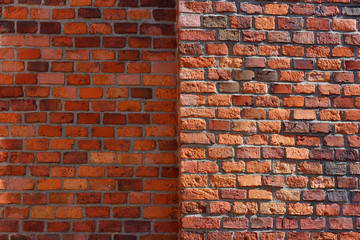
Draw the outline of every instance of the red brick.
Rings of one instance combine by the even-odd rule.
[[[309,218],[305,218],[300,220],[300,228],[303,229],[324,229],[325,227],[325,219],[316,218],[314,219]]]
[[[315,6],[308,4],[291,4],[289,10],[291,14],[300,15],[314,15],[315,13]]]
[[[298,30],[302,29],[304,24],[303,23],[303,19],[299,18],[290,18],[278,17],[277,19],[278,29],[287,30],[291,29],[292,30]],[[283,14],[281,15],[285,15],[287,14]],[[287,11],[287,8],[286,9]]]
[[[320,16],[334,16],[338,14],[339,14],[339,10],[337,6],[321,6],[320,10],[322,10],[317,14]]]
[[[330,21],[327,19],[322,19],[310,18],[306,18],[305,25],[306,23],[306,29],[309,30],[316,30],[325,31],[330,30]]]
[[[15,26],[14,22],[10,21],[1,21],[0,24],[1,29],[0,32],[3,33],[14,33],[15,31]]]
[[[104,37],[103,40],[103,46],[106,48],[121,48],[125,47],[126,43],[126,38],[120,37]]]

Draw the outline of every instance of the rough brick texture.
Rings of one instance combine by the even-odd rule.
[[[75,240],[124,240],[177,239],[178,229],[178,208],[177,111],[176,2],[171,0],[0,0],[0,46],[0,123],[0,190],[0,239]]]
[[[181,138],[181,239],[186,240],[245,240],[296,240],[339,240],[360,239],[359,151],[360,91],[359,85],[360,77],[360,39],[359,28],[360,6],[358,0],[209,1],[179,1],[180,102]]]
[[[0,239],[13,240],[231,240],[360,240],[359,146],[360,98],[360,35],[359,30],[360,0],[327,0],[231,1],[203,0],[184,1],[168,0],[0,0],[0,175]]]

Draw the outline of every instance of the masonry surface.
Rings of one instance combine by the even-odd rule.
[[[0,202],[1,206],[0,239],[30,239],[97,240],[176,239],[178,231],[178,169],[176,132],[177,127],[176,32],[176,14],[174,1],[124,0],[119,1],[111,0],[19,0],[13,1],[1,0],[0,39],[1,43],[0,108],[1,159]]]
[[[222,1],[128,0],[0,0],[0,240],[283,240],[360,240],[359,146],[360,94],[360,36],[359,32],[360,0]]]
[[[359,71],[360,39],[359,29],[360,1],[340,0],[297,0],[293,1],[179,1],[179,50],[180,56],[179,67],[181,108],[179,113],[181,120],[181,189],[182,239],[265,240],[294,239],[311,240],[360,239],[360,194],[358,190],[360,169],[358,149],[360,145],[359,131],[360,107]]]

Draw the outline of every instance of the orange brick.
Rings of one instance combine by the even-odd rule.
[[[55,207],[49,206],[33,206],[35,207],[31,207],[30,212],[30,218],[37,219],[54,219],[55,217]]]
[[[27,8],[23,7],[5,7],[4,10],[4,18],[15,19],[23,19],[27,18],[27,12],[28,14]]]

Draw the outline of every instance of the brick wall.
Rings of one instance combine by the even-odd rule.
[[[1,0],[0,47],[0,138],[0,240],[23,240],[27,239],[48,240],[131,240],[176,239],[178,230],[178,172],[176,132],[177,128],[177,103],[176,18],[175,1],[167,0]]]
[[[360,239],[360,194],[358,190],[360,169],[358,148],[360,144],[359,132],[360,104],[360,72],[360,36],[359,32],[360,0],[284,0],[280,1],[179,1],[179,34],[181,106],[181,187],[182,239],[191,240],[244,240],[279,240],[283,239],[322,240],[350,240]]]
[[[359,147],[360,95],[360,67],[359,0],[225,1],[207,1],[135,0],[0,0],[1,17],[0,24],[0,175],[0,240],[177,240],[276,240],[349,240],[360,239]],[[178,176],[178,150],[181,160],[181,177]],[[177,143],[177,129],[180,128],[181,148]],[[179,209],[178,183],[181,187]],[[178,98],[181,105],[178,117]]]

